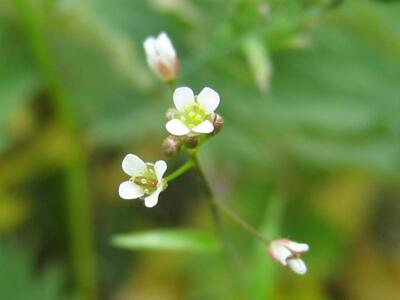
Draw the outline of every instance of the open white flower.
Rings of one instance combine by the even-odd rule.
[[[275,240],[270,243],[269,248],[269,254],[272,258],[280,263],[284,266],[288,267],[294,272],[301,275],[305,274],[307,272],[307,268],[304,262],[300,257],[303,254],[309,250],[309,246],[304,243],[299,243],[285,239],[278,239],[280,240]]]
[[[168,132],[176,136],[183,136],[189,134],[195,135],[200,134],[207,134],[213,132],[214,128],[213,123],[214,113],[220,102],[220,98],[217,92],[208,87],[203,88],[199,95],[195,97],[192,90],[187,87],[181,87],[174,90],[173,99],[177,112],[173,119],[167,122],[166,127]]]
[[[149,66],[156,75],[163,80],[167,82],[172,81],[176,79],[179,68],[179,61],[177,57],[176,52],[171,41],[165,32],[161,32],[157,37],[147,37],[143,44],[145,52],[147,58],[147,62]]]
[[[142,198],[144,201],[146,207],[152,207],[157,204],[159,195],[167,186],[166,181],[162,178],[167,169],[167,165],[165,161],[161,160],[158,161],[153,164],[149,163],[146,163],[137,156],[133,154],[127,154],[123,160],[122,167],[125,173],[131,176],[130,180],[121,183],[119,187],[119,194],[121,198],[128,200]]]

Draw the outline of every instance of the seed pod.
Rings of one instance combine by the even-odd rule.
[[[215,114],[214,121],[213,120],[214,132],[213,130],[212,134],[216,134],[220,132],[222,129],[224,124],[224,120],[222,116],[218,114]]]
[[[187,148],[195,148],[198,144],[198,138],[195,136],[185,136],[183,139],[183,141]]]
[[[179,139],[173,136],[167,136],[169,137],[165,138],[162,144],[162,148],[164,152],[167,156],[172,156],[176,155],[179,152],[181,147],[181,143]]]

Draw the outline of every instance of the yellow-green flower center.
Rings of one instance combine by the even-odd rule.
[[[207,115],[202,105],[196,102],[192,105],[185,105],[184,110],[180,115],[180,119],[187,127],[191,129],[195,127],[201,123],[206,119]]]
[[[146,170],[143,174],[139,176],[135,176],[130,179],[130,181],[142,187],[143,191],[145,195],[149,195],[153,193],[157,188],[158,182],[153,165],[148,164]]]

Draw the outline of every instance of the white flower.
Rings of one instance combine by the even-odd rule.
[[[192,135],[201,134],[207,134],[213,132],[214,128],[212,121],[213,121],[214,113],[220,102],[220,98],[217,92],[208,87],[203,88],[199,95],[195,97],[192,90],[187,87],[181,87],[174,90],[173,99],[177,111],[175,118],[167,122],[166,127],[167,131],[172,134],[178,136],[182,136],[191,133]]]
[[[153,164],[144,162],[137,156],[133,154],[127,154],[123,160],[122,167],[125,173],[131,176],[130,180],[121,183],[119,187],[119,193],[120,197],[127,200],[140,198],[144,198],[145,207],[152,207],[156,205],[158,201],[159,194],[166,188],[167,184],[163,177],[164,174],[167,169],[167,165],[165,161],[161,160],[158,161]]]
[[[173,46],[171,41],[165,32],[161,32],[157,38],[153,37],[147,37],[143,44],[145,52],[147,58],[147,62],[149,66],[156,75],[163,80],[168,82],[172,81],[176,79],[179,68],[179,61],[177,57],[176,52]]]
[[[302,275],[307,272],[307,268],[304,262],[300,257],[303,254],[309,250],[309,246],[304,243],[299,243],[285,239],[278,239],[280,240],[275,240],[270,243],[269,248],[269,254],[272,258],[280,263],[284,266],[286,266],[296,273]]]

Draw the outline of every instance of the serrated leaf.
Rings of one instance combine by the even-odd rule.
[[[218,241],[214,235],[204,232],[188,229],[165,229],[161,230],[158,230],[115,235],[112,239],[112,244],[117,247],[128,250],[151,250],[201,252],[214,252],[219,250],[220,246]]]

